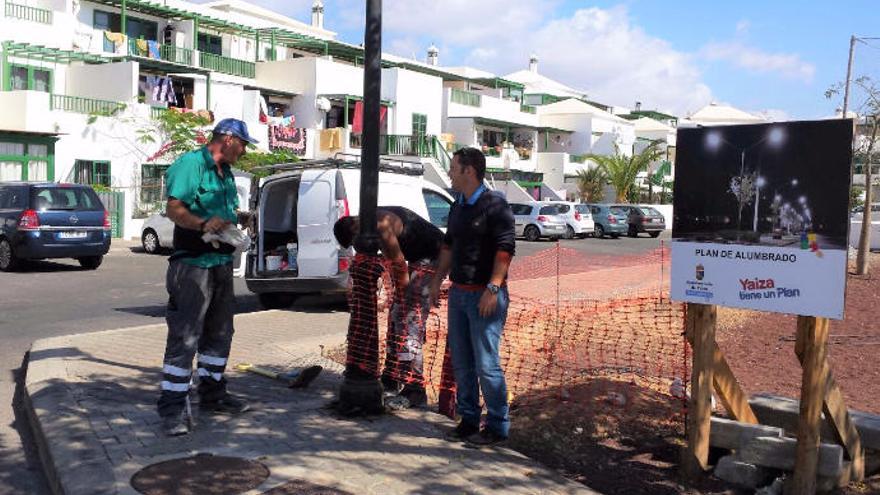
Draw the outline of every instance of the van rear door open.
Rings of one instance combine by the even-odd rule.
[[[336,179],[336,170],[305,170],[299,188],[297,216],[298,258],[299,277],[326,277],[336,275],[338,268],[338,247],[333,235],[333,225],[337,219],[333,189]]]

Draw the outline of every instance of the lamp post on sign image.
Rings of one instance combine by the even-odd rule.
[[[758,233],[758,216],[760,197],[760,188],[766,185],[766,181],[764,177],[758,176],[755,182],[755,203],[754,208],[753,231]]]
[[[736,185],[732,190],[739,202],[737,229],[741,229],[743,206],[751,200],[753,193],[757,196],[759,187],[757,183],[759,178],[764,183],[764,178],[757,177],[754,184],[749,184],[751,178],[746,175],[746,153],[759,145],[766,143],[772,148],[780,148],[785,140],[785,131],[780,127],[772,127],[761,139],[744,147],[733,143],[724,138],[721,130],[716,130],[707,134],[705,138],[705,145],[709,150],[716,151],[720,149],[723,144],[740,152],[740,174],[733,179]],[[753,231],[757,231],[756,222]],[[757,199],[755,203],[757,216]],[[754,185],[754,192],[752,187],[744,187]],[[757,176],[757,170],[754,175]]]

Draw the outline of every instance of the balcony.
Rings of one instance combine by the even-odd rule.
[[[482,97],[478,94],[462,90],[455,88],[451,88],[451,102],[476,107],[480,107],[482,102]]]
[[[199,52],[199,66],[205,69],[241,77],[254,78],[256,70],[256,64],[252,62],[203,52]]]
[[[68,112],[102,116],[112,116],[122,111],[126,108],[126,104],[119,102],[81,97],[53,94],[50,98],[50,110],[59,110]]]
[[[520,107],[520,111],[524,113],[535,114],[536,114],[536,107],[531,105],[521,104]]]
[[[193,66],[193,50],[172,45],[167,45],[136,39],[129,39],[128,50],[129,55],[139,57],[159,60],[182,65]]]
[[[51,10],[43,9],[26,5],[5,1],[4,4],[4,13],[5,17],[40,23],[43,24],[52,25],[53,21],[53,14]]]

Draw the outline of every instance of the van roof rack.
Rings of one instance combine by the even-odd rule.
[[[259,166],[252,170],[269,170],[275,172],[291,171],[311,169],[331,169],[335,168],[352,169],[361,169],[360,155],[344,153],[338,153],[332,158],[318,159]],[[417,162],[394,158],[380,157],[379,171],[415,176],[424,175],[424,167],[421,162]],[[339,157],[350,158],[345,159]]]

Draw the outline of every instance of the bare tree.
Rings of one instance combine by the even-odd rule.
[[[755,184],[757,180],[757,173],[753,172],[742,175],[733,176],[730,181],[728,191],[737,199],[738,205],[737,230],[741,230],[741,226],[742,212],[746,204],[750,203],[755,195]]]
[[[854,80],[853,84],[860,90],[864,96],[863,102],[857,106],[857,132],[855,150],[855,155],[863,160],[865,180],[865,205],[860,233],[860,238],[857,255],[855,273],[859,275],[867,275],[869,267],[869,258],[871,227],[871,205],[873,201],[873,192],[874,180],[872,171],[875,148],[880,130],[880,87],[869,77],[863,76]],[[838,85],[827,90],[825,94],[827,98],[831,98],[840,93],[842,85]]]

